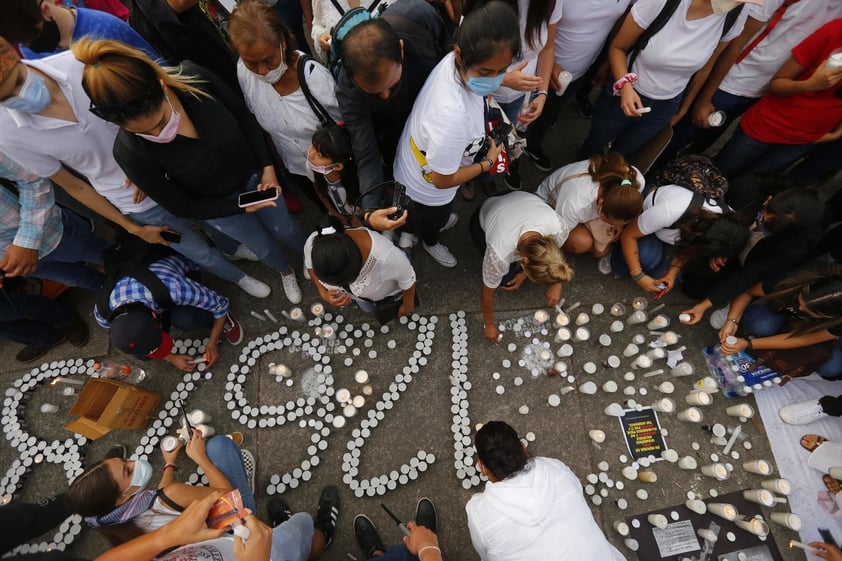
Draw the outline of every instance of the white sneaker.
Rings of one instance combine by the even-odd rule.
[[[281,274],[283,289],[287,298],[291,303],[296,304],[300,303],[302,299],[302,294],[297,282],[294,272],[289,273],[291,274]]]
[[[455,213],[451,213],[447,222],[438,232],[444,232],[451,229],[455,226],[458,221],[458,215]]]
[[[606,275],[610,274],[612,271],[610,255],[602,256],[598,261],[598,270],[601,274]]]
[[[311,277],[309,273],[309,269],[305,267],[302,267],[303,271],[303,278],[306,280],[310,281],[311,279]]]
[[[259,261],[258,256],[250,249],[244,244],[240,244],[236,250],[233,254],[228,254],[223,252],[223,256],[230,261],[234,261],[245,260],[255,262]]]
[[[271,292],[270,286],[248,275],[246,275],[236,282],[237,286],[253,297],[260,298],[266,298]]]
[[[402,249],[410,249],[414,247],[418,242],[418,237],[408,232],[401,232],[400,238],[398,243],[398,247]]]
[[[422,246],[432,258],[441,265],[445,267],[451,268],[456,266],[457,262],[455,257],[446,246],[440,243],[429,247],[425,242]]]
[[[709,321],[711,326],[716,330],[720,330],[725,324],[728,320],[729,304],[726,305],[712,312]]]
[[[783,406],[779,411],[779,416],[785,423],[793,425],[802,425],[817,421],[829,416],[823,410],[818,400],[811,400]]]

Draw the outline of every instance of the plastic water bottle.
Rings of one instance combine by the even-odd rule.
[[[571,73],[565,70],[561,70],[558,75],[558,80],[560,84],[560,88],[554,92],[558,96],[562,96],[573,79],[573,77]]]
[[[522,106],[519,112],[521,116],[531,113],[530,105],[531,101],[531,94],[527,93],[523,98]],[[517,118],[517,122],[515,124],[515,129],[520,132],[524,132],[529,127],[528,123],[524,122]]]
[[[146,372],[141,368],[132,368],[131,366],[113,361],[107,360],[93,364],[94,376],[100,378],[105,378],[117,380],[132,384],[137,384],[144,380],[146,376]]]

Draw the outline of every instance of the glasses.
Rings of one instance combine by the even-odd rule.
[[[98,117],[109,122],[120,124],[129,119],[148,114],[152,110],[156,108],[164,98],[164,94],[158,83],[150,87],[141,93],[122,104],[116,105],[95,105],[93,101],[90,102],[89,111]],[[160,91],[160,96],[154,94],[156,89]]]

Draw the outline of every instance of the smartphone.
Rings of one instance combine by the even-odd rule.
[[[192,438],[193,434],[194,427],[190,423],[189,418],[186,413],[183,402],[184,401],[178,400],[178,405],[181,411],[183,418],[185,424],[189,430],[190,438]]]
[[[182,236],[182,234],[178,232],[170,230],[165,230],[161,232],[161,237],[166,241],[172,243],[180,243]]]
[[[238,198],[238,205],[240,208],[244,208],[258,204],[263,202],[276,200],[279,196],[279,192],[277,188],[273,187],[262,191],[258,190],[241,193]]]
[[[388,217],[391,220],[398,220],[403,214],[404,210],[406,210],[409,204],[409,199],[406,193],[406,189],[404,185],[398,182],[395,182],[392,204],[393,207],[397,207],[396,211]]]

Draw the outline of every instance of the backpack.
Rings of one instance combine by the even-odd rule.
[[[728,181],[719,171],[707,155],[686,155],[677,158],[669,163],[655,175],[651,182],[655,187],[652,200],[654,205],[658,188],[664,185],[677,185],[693,192],[692,198],[688,207],[681,216],[670,228],[675,228],[690,218],[695,211],[703,206],[705,202],[713,206],[720,206],[725,207],[724,198],[729,186]]]
[[[104,259],[105,274],[102,286],[97,294],[96,307],[101,316],[110,323],[113,319],[121,313],[124,306],[119,306],[112,311],[110,307],[110,297],[117,283],[124,277],[132,277],[145,286],[151,293],[155,302],[165,310],[170,309],[174,304],[168,289],[158,277],[148,269],[148,265],[175,253],[167,246],[156,244],[149,244],[140,238],[130,234],[121,234],[114,245],[105,252]]]
[[[630,72],[633,65],[640,52],[645,49],[652,37],[658,33],[666,24],[677,9],[682,0],[666,0],[665,4],[661,10],[649,26],[644,31],[630,48],[627,53],[628,57],[628,68]],[[742,11],[744,4],[738,6],[727,13],[720,39],[726,35],[731,29]]]

